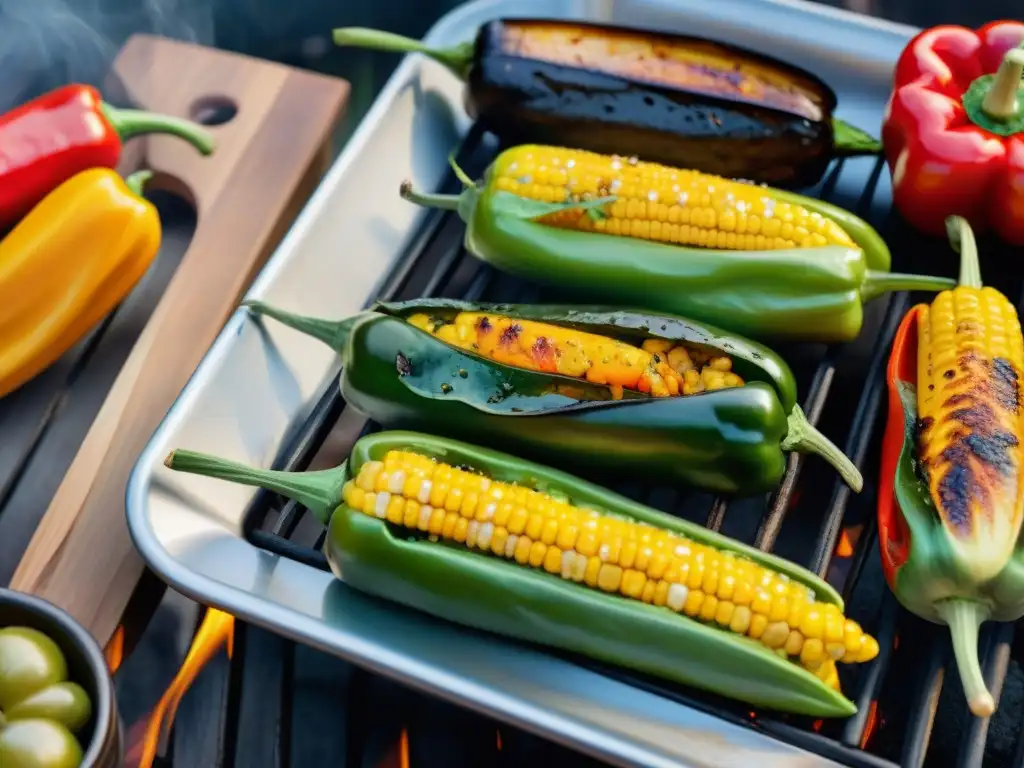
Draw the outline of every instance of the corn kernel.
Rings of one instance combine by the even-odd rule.
[[[746,606],[735,606],[729,627],[731,631],[740,634],[746,634],[750,626],[752,615],[750,609]]]
[[[617,592],[622,582],[623,572],[619,566],[607,563],[603,563],[600,568],[598,575],[598,588],[606,592]]]

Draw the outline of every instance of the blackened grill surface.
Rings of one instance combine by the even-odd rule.
[[[788,472],[778,491],[767,498],[726,499],[682,489],[624,485],[615,490],[780,555],[817,571],[843,591],[849,613],[878,638],[882,651],[873,663],[842,668],[843,691],[858,704],[858,714],[847,720],[816,722],[803,718],[753,712],[734,702],[566,654],[557,655],[676,701],[764,731],[839,762],[857,766],[1024,766],[1024,741],[1020,737],[1023,680],[1012,625],[986,625],[981,638],[983,671],[1001,707],[990,723],[969,716],[955,671],[946,630],[917,619],[900,608],[886,587],[880,568],[874,524],[879,449],[886,399],[884,372],[891,340],[906,309],[926,297],[899,293],[870,304],[861,338],[849,345],[791,345],[777,348],[795,369],[802,405],[809,418],[845,449],[866,475],[864,492],[853,495],[829,466],[816,457],[790,456]],[[431,213],[411,248],[393,271],[377,299],[405,299],[434,296],[504,302],[558,301],[558,293],[500,274],[467,255],[462,247],[463,226],[454,214]],[[807,192],[857,211],[884,234],[894,255],[894,270],[956,275],[956,256],[944,242],[924,240],[907,229],[889,210],[889,185],[882,161],[859,159],[835,162],[819,186]],[[327,568],[320,551],[324,529],[303,509],[269,494],[260,494],[249,513],[247,537],[256,546],[316,567]],[[330,387],[288,453],[282,468],[320,467],[340,462],[358,435],[378,428],[345,406],[335,386]],[[992,243],[982,241],[984,281],[1014,298],[1021,296],[1021,278],[1007,269],[1013,257]],[[460,151],[458,163],[472,175],[480,175],[495,152],[474,129]],[[439,729],[441,741],[465,732],[467,714],[431,701],[432,729]],[[416,765],[446,765],[426,754]],[[450,177],[442,191],[456,192],[458,182]],[[372,717],[387,717],[387,710],[370,709]],[[487,724],[488,741],[496,725]]]

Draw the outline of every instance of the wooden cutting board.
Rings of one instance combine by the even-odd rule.
[[[182,140],[159,135],[132,140],[126,149],[122,172],[145,166],[157,172],[148,189],[168,188],[193,201],[198,216],[195,234],[172,279],[114,384],[22,558],[9,586],[43,597],[70,612],[104,646],[116,628],[144,567],[132,544],[126,525],[124,498],[127,481],[135,461],[253,279],[276,246],[329,165],[332,128],[343,115],[350,87],[342,80],[235,54],[145,35],[132,36],[116,59],[113,72],[135,107],[219,124],[208,126],[218,142],[214,154],[203,158]]]

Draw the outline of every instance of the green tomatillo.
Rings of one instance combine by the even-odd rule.
[[[63,653],[54,641],[39,631],[24,627],[8,627],[0,630],[0,765],[4,768],[78,768],[83,758],[82,748],[74,734],[90,720],[92,712],[90,699],[82,687],[68,680],[68,667]]]

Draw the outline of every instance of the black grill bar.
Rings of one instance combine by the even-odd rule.
[[[878,550],[874,515],[867,517],[847,572],[846,578],[841,591],[844,601],[849,601],[858,585],[862,576],[865,564],[869,557],[875,556]]]
[[[793,495],[797,487],[803,463],[803,454],[793,453],[787,457],[787,471],[782,483],[772,502],[755,539],[755,546],[764,551],[771,551],[784,521],[786,515],[792,504]],[[816,369],[803,409],[808,420],[812,425],[817,426],[823,412],[835,371],[834,356],[829,354]]]
[[[879,644],[879,653],[876,659],[861,676],[861,683],[860,695],[855,698],[858,712],[846,721],[842,733],[842,742],[850,746],[857,746],[862,743],[869,720],[873,710],[873,704],[877,702],[892,654],[898,613],[898,607],[894,598],[885,593],[878,630],[876,632],[876,638]]]
[[[930,739],[942,690],[945,673],[945,659],[939,643],[931,643],[931,651],[927,656],[925,671],[918,689],[918,699],[911,709],[911,714],[906,733],[902,764],[907,768],[924,765]]]
[[[889,347],[909,304],[908,294],[901,293],[892,296],[883,324],[883,331],[872,357],[866,384],[857,407],[856,416],[847,442],[843,449],[863,472],[868,447],[873,431],[885,389],[884,373],[887,363]],[[842,520],[850,494],[849,488],[840,482],[836,486],[823,527],[822,533],[810,567],[820,575],[826,573],[840,533]]]
[[[858,705],[858,713],[847,721],[814,723],[804,718],[751,715],[739,704],[562,653],[554,654],[666,698],[766,732],[846,765],[868,768],[924,765],[950,660],[947,630],[910,618],[914,631],[902,649],[899,643],[909,619],[889,592],[876,565],[878,543],[871,492],[855,498],[840,479],[829,476],[830,486],[804,478],[802,454],[791,454],[780,489],[762,499],[736,499],[679,489],[647,488],[632,484],[615,490],[688,518],[700,520],[713,530],[730,529],[751,519],[749,537],[761,550],[772,551],[790,536],[785,520],[792,515],[794,528],[806,528],[809,540],[794,557],[822,575],[832,573],[847,602],[861,593],[877,595],[857,617],[879,639],[880,653],[874,661],[843,672],[844,691]],[[825,418],[827,430],[845,429],[844,450],[864,473],[869,492],[876,474],[878,457],[872,446],[881,431],[879,415],[886,401],[885,370],[892,339],[911,302],[910,294],[898,293],[874,303],[876,328],[860,350],[871,348],[864,363],[850,367],[848,355],[858,345],[800,348],[791,359],[803,396],[802,407],[812,425]],[[548,290],[501,273],[467,255],[462,246],[463,225],[453,213],[433,212],[411,240],[409,248],[380,287],[377,300],[434,296],[513,303],[558,300]],[[326,571],[327,567],[321,548],[325,533],[301,507],[266,493],[255,500],[246,534],[255,546]],[[879,159],[868,167],[863,160],[837,161],[816,192],[867,218],[881,200],[876,200],[884,162]],[[345,410],[333,383],[278,463],[288,469],[305,469]],[[885,232],[898,268],[922,272],[935,271],[933,252],[945,253],[947,246],[923,242],[891,218],[874,224]],[[883,711],[890,696],[889,681],[901,675],[907,680],[905,721],[894,742],[875,748]],[[1012,625],[999,625],[983,657],[984,671],[995,695],[1002,688],[1013,641]],[[494,152],[475,127],[458,153],[458,163],[472,176],[480,176]],[[955,765],[978,766],[987,741],[988,723],[972,719]],[[842,530],[848,530],[856,543],[850,560],[833,559]],[[836,392],[856,405],[837,427],[834,416],[845,408]],[[841,191],[849,178],[865,179],[855,194]],[[459,182],[449,174],[440,191],[458,192]],[[1019,740],[1015,761],[1024,768],[1024,739]],[[843,389],[844,376],[857,383],[857,396]],[[804,505],[813,511],[811,521],[801,519]],[[347,431],[343,440],[334,439],[332,451],[349,439]],[[855,372],[844,375],[844,363]]]
[[[317,549],[297,543],[291,541],[275,534],[258,530],[250,531],[249,539],[254,545],[295,561],[323,570],[329,570],[326,558],[322,552]]]
[[[982,659],[984,679],[998,705],[1009,662],[1014,631],[1012,623],[1000,623],[990,626],[982,643],[985,650]],[[991,718],[979,718],[973,717],[968,720],[967,732],[962,742],[958,764],[964,766],[981,766]]]
[[[720,532],[725,516],[728,504],[728,500],[724,497],[717,497],[713,502],[707,518],[706,527],[711,530],[716,532]]]

